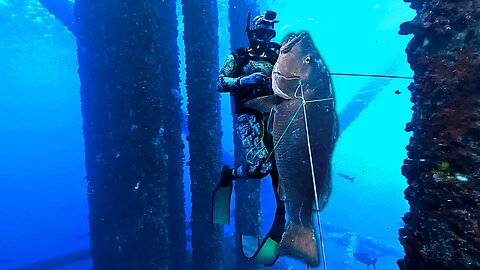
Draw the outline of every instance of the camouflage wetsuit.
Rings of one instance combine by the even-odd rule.
[[[235,170],[236,177],[241,178],[262,178],[269,174],[274,166],[272,166],[273,156],[269,154],[273,149],[273,141],[271,135],[266,130],[264,118],[266,119],[265,115],[254,110],[244,106],[244,102],[257,97],[272,94],[271,85],[271,81],[268,79],[264,85],[246,86],[240,85],[239,80],[242,76],[249,75],[255,72],[264,72],[269,78],[272,72],[274,64],[278,57],[278,53],[279,45],[275,43],[269,43],[268,49],[263,53],[259,55],[252,55],[242,48],[233,52],[228,56],[220,73],[218,81],[218,90],[221,92],[230,92],[233,97],[235,110],[237,117],[237,124],[236,131],[241,141],[245,151],[246,157],[246,163]]]

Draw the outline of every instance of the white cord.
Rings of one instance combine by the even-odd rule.
[[[323,267],[324,270],[328,270],[325,251],[321,221],[320,215],[320,211],[317,192],[313,162],[313,157],[312,157],[310,140],[308,124],[306,112],[306,104],[308,103],[321,102],[326,101],[333,100],[333,97],[306,101],[304,97],[304,93],[301,80],[299,80],[298,86],[294,94],[294,98],[302,98],[302,103],[299,107],[280,137],[269,156],[274,152],[277,146],[280,142],[288,129],[293,122],[301,107],[303,106],[304,117],[305,121],[307,141],[308,146],[311,169],[312,178],[314,190],[315,203],[316,207],[317,217],[317,221],[319,228],[319,233],[322,251]],[[294,80],[299,78],[288,78],[277,72],[273,72],[281,76],[285,79]],[[297,96],[298,90],[302,91],[301,92],[301,96]],[[310,270],[310,265],[307,264],[307,270]]]
[[[307,103],[304,97],[303,87],[301,87],[301,81],[299,81],[300,88],[301,92],[301,96],[303,108],[305,122],[306,130],[307,142],[309,154],[311,171],[314,190],[314,194],[317,213],[317,220],[319,228],[319,233],[322,251],[323,265],[323,269],[326,270],[328,269],[327,266],[325,251],[325,247],[324,245],[322,229],[320,217],[320,211],[317,192],[313,162],[309,132],[307,117],[306,110],[306,103]],[[309,270],[309,265],[308,268]]]

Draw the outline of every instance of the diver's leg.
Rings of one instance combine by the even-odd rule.
[[[263,141],[265,135],[264,128],[262,121],[262,115],[250,114],[239,114],[237,121],[237,128],[236,130],[244,148],[246,155],[246,162],[240,166],[235,168],[231,168],[226,165],[222,167],[222,178],[221,182],[227,185],[231,183],[234,179],[243,178],[262,178],[268,175],[272,167],[269,153]]]
[[[213,222],[217,224],[229,224],[230,220],[230,200],[233,187],[232,183],[234,179],[243,178],[264,178],[270,171],[272,166],[269,160],[269,155],[263,142],[263,136],[264,136],[262,120],[262,115],[246,114],[242,114],[238,116],[237,129],[237,133],[247,154],[246,157],[246,163],[241,166],[232,169],[228,165],[224,165],[222,169],[220,181],[213,193]]]

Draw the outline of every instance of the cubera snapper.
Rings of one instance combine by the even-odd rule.
[[[282,44],[279,56],[272,73],[272,85],[274,96],[259,97],[244,104],[261,112],[271,111],[269,122],[273,125],[274,152],[279,175],[279,192],[281,199],[285,201],[287,216],[285,231],[277,250],[278,254],[291,256],[303,261],[314,267],[319,265],[319,250],[313,227],[312,213],[314,208],[318,207],[319,212],[326,204],[331,190],[331,156],[336,138],[337,124],[337,118],[334,106],[334,95],[327,70],[307,33],[303,32],[298,35],[289,35]],[[317,197],[318,204],[314,203]]]

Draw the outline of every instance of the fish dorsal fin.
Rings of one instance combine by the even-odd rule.
[[[275,105],[279,103],[280,99],[274,95],[267,95],[269,96],[264,96],[256,98],[255,98],[244,103],[245,108],[246,107],[251,108],[260,112],[265,113],[269,112]]]

